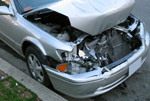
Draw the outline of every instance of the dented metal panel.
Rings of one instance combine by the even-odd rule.
[[[92,35],[96,35],[104,31],[109,28],[113,27],[113,26],[118,24],[122,22],[128,17],[132,10],[135,3],[135,0],[62,0],[57,3],[48,7],[50,9],[60,13],[64,15],[68,16],[69,19],[72,26],[83,31]]]

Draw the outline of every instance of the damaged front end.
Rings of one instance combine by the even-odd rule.
[[[146,54],[148,50],[150,42],[149,40],[150,40],[149,34],[145,31],[143,23],[138,19],[132,15],[130,15],[127,19],[127,20],[120,24],[112,28],[107,30],[101,34],[96,36],[92,36],[85,34],[81,33],[80,37],[75,37],[77,34],[75,32],[78,32],[78,30],[74,31],[74,36],[73,38],[74,41],[70,42],[74,47],[73,51],[71,52],[62,52],[61,55],[63,59],[61,63],[57,65],[57,69],[51,68],[50,66],[44,65],[43,65],[46,70],[47,71],[50,78],[55,89],[68,95],[77,98],[86,98],[91,97],[105,93],[114,88],[123,82],[128,78],[136,71],[141,67],[144,62],[146,58]],[[61,68],[59,71],[59,67],[63,67],[65,63],[66,69],[61,71]]]
[[[58,48],[62,46],[49,43],[51,47],[52,51],[51,53],[58,53],[55,55],[49,53],[48,62],[54,64],[43,64],[43,66],[47,72],[54,87],[57,90],[73,97],[79,98],[83,98],[92,97],[97,95],[102,94],[112,89],[124,81],[134,73],[142,65],[146,58],[146,53],[149,47],[149,34],[145,31],[143,23],[133,15],[129,15],[132,9],[134,4],[134,0],[121,0],[124,1],[121,5],[128,5],[128,7],[125,6],[121,7],[118,2],[118,7],[113,9],[113,5],[107,8],[105,13],[101,13],[97,12],[94,14],[99,14],[104,16],[97,17],[94,23],[90,24],[81,22],[81,26],[78,28],[76,25],[80,24],[80,21],[76,21],[75,19],[79,18],[75,13],[71,17],[72,12],[68,13],[65,8],[61,9],[64,0],[56,5],[48,7],[50,8],[40,10],[32,13],[25,16],[25,18],[54,38],[61,43],[66,45],[72,47],[72,51],[62,50],[66,47],[59,49]],[[86,22],[86,18],[85,20],[84,17],[80,17],[83,19],[79,19]],[[99,19],[101,20],[98,25],[96,23]],[[87,15],[94,15],[89,13],[85,16],[91,18]],[[136,66],[132,66],[132,63],[137,64]],[[74,9],[77,14],[78,9]],[[115,12],[110,13],[112,9]],[[74,4],[70,6],[74,8]],[[84,16],[84,12],[79,12],[83,14]],[[112,17],[108,22],[106,21]],[[68,1],[68,5],[71,3]],[[104,24],[101,26],[99,25]],[[129,68],[134,67],[136,68]]]
[[[139,31],[140,31],[139,27],[141,23],[140,20],[139,20],[132,15],[129,16],[124,22],[119,24],[100,33],[94,36],[75,28],[70,25],[69,19],[65,16],[58,13],[57,12],[46,9],[44,9],[44,10],[36,12],[36,13],[26,16],[26,18],[38,27],[40,28],[51,35],[59,40],[63,43],[65,43],[73,48],[71,52],[69,51],[60,50],[56,48],[57,54],[60,60],[56,60],[56,59],[52,57],[54,60],[52,65],[51,66],[58,70],[58,71],[67,73],[68,74],[72,75],[84,73],[91,71],[93,71],[99,68],[101,69],[100,73],[102,74],[109,71],[113,69],[114,65],[118,65],[127,60],[130,56],[129,54],[141,47],[142,42],[141,41],[141,36],[139,35]]]
[[[65,16],[53,11],[47,10],[49,9],[45,9],[43,10],[38,12],[34,14],[28,15],[26,18],[38,27],[64,43],[66,43],[73,48],[71,52],[69,51],[60,50],[56,49],[59,60],[55,60],[55,56],[53,59],[53,63],[51,66],[58,70],[58,71],[66,73],[72,75],[80,74],[96,70],[99,68],[101,70],[99,71],[102,75],[104,72],[108,72],[116,66],[122,63],[132,56],[132,53],[140,48],[142,44],[141,37],[139,33],[140,33],[140,29],[139,27],[141,23],[138,19],[131,15],[123,22],[98,34],[94,36],[75,28],[70,25],[69,19]]]
[[[140,35],[138,34],[140,30],[139,28],[140,24],[140,21],[136,19],[135,19],[131,14],[126,21],[112,28],[107,30],[101,34],[96,36],[92,36],[85,34],[81,34],[81,36],[76,39],[73,43],[75,47],[72,52],[65,52],[61,54],[63,59],[63,63],[66,63],[67,67],[65,73],[71,74],[72,75],[79,74],[95,70],[98,68],[102,68],[101,69],[100,73],[103,74],[104,72],[108,72],[115,67],[115,66],[120,64],[127,60],[128,58],[132,56],[130,53],[133,53],[134,50],[138,50],[142,44]],[[76,33],[71,33],[74,34]]]

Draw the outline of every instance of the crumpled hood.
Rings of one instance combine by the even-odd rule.
[[[112,27],[122,22],[128,17],[132,10],[135,3],[135,0],[62,0],[58,2],[48,7],[48,8],[64,15],[68,17],[72,26],[87,33],[91,35],[95,35],[99,34],[107,29]]]

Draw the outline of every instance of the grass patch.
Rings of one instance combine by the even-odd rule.
[[[12,77],[4,75],[6,76],[4,76],[0,75],[1,79],[2,77],[4,78],[0,80],[0,101],[41,101],[37,96],[37,95],[30,90],[28,89],[23,85],[12,78]]]

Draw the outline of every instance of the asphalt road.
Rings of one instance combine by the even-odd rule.
[[[124,89],[120,86],[117,87],[109,92],[99,96],[89,99],[79,100],[71,98],[61,94],[63,96],[69,100],[72,101],[93,101],[150,101],[150,52],[148,52],[147,59],[145,63],[143,65],[141,69],[125,82],[127,84],[127,88]],[[24,60],[16,53],[14,51],[1,41],[0,42],[0,57],[7,61],[18,68],[19,69],[24,72],[28,74],[28,72],[26,68],[26,64]],[[144,21],[148,31],[150,32],[150,0],[136,0],[136,5],[132,13]]]

